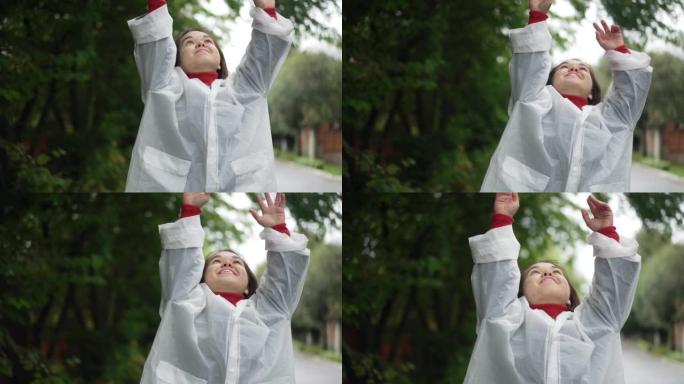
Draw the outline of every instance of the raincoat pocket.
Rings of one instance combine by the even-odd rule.
[[[502,171],[501,178],[509,191],[519,192],[534,191],[544,191],[550,179],[551,178],[529,167],[512,157],[507,156],[502,165]]]
[[[190,169],[191,161],[186,160],[176,157],[150,146],[146,146],[143,152],[143,167],[145,172],[154,184],[155,190],[165,190],[175,192],[182,192],[185,187],[187,175]]]
[[[216,116],[218,128],[226,137],[236,136],[242,123],[242,119],[244,114],[245,107],[238,104],[233,104],[216,100]]]
[[[235,191],[252,192],[263,191],[269,183],[269,159],[266,152],[261,151],[232,161],[231,166],[236,177]]]
[[[589,192],[624,192],[627,190],[623,182],[615,182],[617,183],[600,184],[596,184],[589,187]]]
[[[155,373],[156,377],[163,383],[174,384],[207,384],[207,380],[202,379],[195,376],[165,361],[160,361],[157,366]]]

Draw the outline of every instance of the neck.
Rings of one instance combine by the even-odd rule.
[[[218,78],[218,74],[215,70],[214,72],[187,72],[186,75],[190,78],[196,78],[198,79],[208,86],[209,86]]]
[[[224,298],[230,302],[234,305],[235,305],[240,301],[245,299],[245,295],[241,293],[237,292],[216,292],[214,293]]]
[[[561,313],[568,310],[568,306],[566,305],[554,303],[550,303],[546,304],[530,304],[531,309],[538,309],[542,310],[548,314],[548,315],[554,319]]]
[[[561,94],[561,95],[569,100],[579,108],[581,109],[588,104],[588,99],[583,97],[569,94]]]

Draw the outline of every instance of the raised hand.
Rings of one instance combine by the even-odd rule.
[[[529,0],[529,7],[531,11],[539,11],[544,13],[548,13],[551,6],[554,2],[554,0]]]
[[[519,207],[519,201],[517,193],[497,193],[495,199],[493,211],[496,214],[503,214],[508,216],[513,217],[517,211]]]
[[[613,225],[613,214],[610,206],[606,203],[599,200],[592,195],[587,198],[587,202],[591,211],[593,218],[590,217],[588,210],[584,209],[581,210],[583,218],[586,224],[591,230],[596,231]]]
[[[263,9],[270,8],[274,8],[276,7],[275,0],[254,0],[254,2],[255,6]]]
[[[605,20],[601,20],[602,27],[596,23],[592,23],[595,29],[596,39],[600,46],[606,50],[613,50],[616,48],[625,44],[620,28],[618,25],[609,26]]]
[[[275,203],[271,198],[270,193],[264,193],[266,199],[265,203],[257,194],[256,199],[261,209],[260,215],[255,209],[250,209],[250,212],[257,222],[264,227],[272,227],[276,225],[285,223],[285,216],[286,198],[284,193],[276,193]]]
[[[184,192],[182,200],[183,204],[193,205],[200,208],[208,202],[210,198],[210,194],[202,192]]]

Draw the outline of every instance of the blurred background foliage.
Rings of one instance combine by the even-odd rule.
[[[343,20],[346,38],[344,44],[343,122],[346,132],[344,139],[344,187],[350,190],[387,191],[478,191],[489,161],[508,119],[507,109],[510,86],[508,69],[511,53],[507,30],[526,26],[528,1],[489,0],[485,1],[417,1],[401,0],[378,2],[347,0]],[[668,1],[654,0],[634,2],[602,0],[601,4],[611,18],[629,32],[628,43],[635,48],[642,46],[649,37],[656,36],[684,48],[684,40],[674,27],[661,20],[663,15],[674,17],[684,11],[684,0]],[[683,81],[679,81],[684,70],[684,61],[674,55],[654,55],[654,77],[652,91],[642,120],[653,117],[652,126],[675,114],[681,124]],[[571,4],[577,12],[574,17],[561,17],[552,13],[552,17],[563,20],[568,30],[551,30],[557,46],[565,46],[572,28],[584,18],[589,2],[584,0],[571,0]],[[644,129],[646,122],[640,122],[640,130]]]
[[[476,318],[470,278],[473,265],[467,238],[487,231],[490,225],[494,194],[353,194],[347,196],[344,222],[343,277],[344,383],[459,383],[463,381],[476,336],[475,331]],[[681,244],[672,245],[671,233],[683,231],[684,194],[628,194],[618,198],[635,210],[646,232],[639,235],[644,266],[629,329],[631,333],[649,334],[654,328],[667,334],[676,316],[681,316],[684,303],[684,283],[681,272],[684,255]],[[564,265],[574,286],[585,293],[588,287],[573,269],[575,243],[584,241],[590,230],[579,224],[579,208],[569,194],[520,194],[521,207],[515,218],[514,231],[522,246],[519,264],[522,269],[539,260],[555,260]],[[567,211],[578,213],[575,219],[568,217]],[[658,285],[661,273],[668,276]],[[608,195],[596,195],[607,200]]]
[[[144,362],[159,324],[160,283],[158,265],[161,249],[157,226],[177,219],[181,202],[180,195],[160,194],[19,194],[10,196],[0,209],[0,263],[0,283],[3,294],[0,298],[0,383],[139,383]],[[308,235],[312,258],[303,297],[293,320],[293,329],[319,333],[327,318],[341,317],[341,246],[325,244],[318,226],[324,222],[340,227],[340,196],[335,194],[305,195],[289,194],[288,199],[289,212],[302,226],[295,229]],[[234,207],[225,199],[214,198],[203,210],[202,221],[207,233],[221,233],[207,240],[207,249],[233,247],[244,239],[244,222],[253,221],[247,210]],[[237,212],[244,220],[228,221],[217,214],[218,210]]]
[[[0,2],[0,72],[2,76],[0,83],[0,190],[29,191],[123,191],[130,156],[142,113],[138,75],[133,58],[133,42],[126,21],[146,12],[146,0],[51,1],[47,0],[29,2],[11,0]],[[296,42],[305,35],[340,46],[342,37],[335,31],[324,27],[320,22],[332,13],[341,14],[341,3],[331,0],[280,0],[277,4],[280,13],[292,19],[296,27]],[[225,0],[230,11],[225,15],[212,15],[199,0],[168,0],[169,9],[174,19],[174,31],[199,26],[196,17],[207,16],[219,25],[236,17],[241,6],[251,0]],[[329,60],[315,55],[310,61],[327,65]],[[309,77],[305,81],[316,85],[318,77]],[[283,123],[281,127],[294,129]]]

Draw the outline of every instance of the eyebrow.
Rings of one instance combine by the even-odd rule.
[[[528,274],[535,270],[539,269],[539,267],[538,266],[534,266],[529,269],[527,273]],[[554,266],[553,265],[552,269],[561,271],[562,272],[563,272],[561,268]]]
[[[192,36],[188,34],[181,39],[181,44],[187,39],[192,38]],[[201,37],[204,38],[208,38],[213,41],[213,40],[209,35],[205,34]]]
[[[244,262],[242,258],[240,256],[234,255],[230,255],[233,261],[237,261]],[[208,262],[211,263],[222,256],[223,255],[218,254],[210,258]]]

